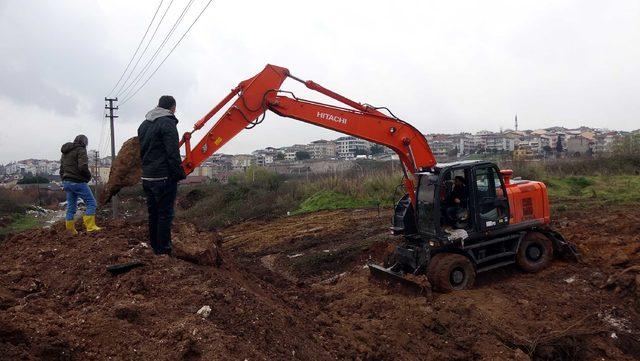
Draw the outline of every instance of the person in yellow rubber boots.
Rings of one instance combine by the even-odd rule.
[[[73,236],[78,233],[74,225],[74,218],[77,208],[77,201],[80,197],[86,204],[86,211],[83,217],[83,222],[85,227],[88,232],[100,231],[102,229],[95,224],[96,201],[87,183],[91,178],[91,174],[88,165],[88,158],[86,148],[88,144],[88,138],[83,134],[76,136],[73,142],[65,143],[61,148],[62,155],[60,163],[60,174],[67,197],[67,209],[65,221],[66,228]]]

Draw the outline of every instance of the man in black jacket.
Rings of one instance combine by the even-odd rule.
[[[149,220],[149,234],[151,246],[156,254],[171,254],[171,229],[174,212],[174,205],[177,193],[177,182],[187,177],[181,165],[182,161],[179,150],[179,138],[176,125],[178,121],[174,114],[176,109],[176,100],[171,96],[160,96],[158,106],[147,113],[145,119],[138,129],[138,135],[141,151],[143,188],[147,197],[147,201]]]

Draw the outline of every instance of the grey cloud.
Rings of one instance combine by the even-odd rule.
[[[314,80],[355,100],[388,107],[424,132],[452,132],[509,127],[517,111],[522,127],[569,126],[589,125],[623,129],[638,128],[640,105],[636,98],[640,90],[640,27],[640,2],[629,0],[610,2],[584,0],[519,2],[491,1],[428,2],[412,1],[391,2],[379,0],[306,2],[281,0],[276,11],[270,1],[249,0],[215,2],[180,46],[135,99],[120,107],[116,135],[118,145],[134,133],[145,112],[154,106],[159,95],[172,94],[178,99],[179,131],[184,132],[239,82],[257,73],[267,62],[288,67],[298,76]],[[36,1],[0,0],[0,155],[0,161],[51,153],[54,159],[60,143],[82,128],[95,146],[104,135],[103,98],[120,75],[145,29],[158,1],[109,1],[87,0]],[[234,139],[222,151],[245,152],[268,145],[284,145],[337,135],[322,129],[269,115],[263,125]],[[288,81],[284,86],[307,98],[326,100]],[[8,129],[33,133],[18,144],[8,133]],[[176,0],[174,6],[179,10],[187,0]],[[163,37],[167,28],[162,28],[158,36]],[[166,22],[170,27],[175,17]]]

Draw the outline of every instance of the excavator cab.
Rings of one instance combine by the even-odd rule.
[[[427,274],[430,281],[439,289],[447,290],[468,288],[472,285],[477,273],[515,263],[525,270],[534,272],[546,266],[554,253],[578,257],[576,250],[557,233],[544,226],[549,222],[545,216],[548,203],[542,183],[530,181],[513,182],[508,191],[509,171],[503,174],[494,163],[484,161],[465,161],[453,163],[438,164],[429,171],[415,173],[417,180],[415,212],[407,195],[400,200],[396,207],[391,230],[394,235],[404,235],[404,241],[388,256],[383,265],[368,264],[373,275],[381,275],[406,282],[406,275]],[[531,205],[537,196],[540,214],[512,221],[511,213],[520,215],[530,211],[536,213]],[[511,209],[509,198],[510,193],[514,204],[522,207],[522,211]]]
[[[495,164],[482,161],[472,161],[437,165],[432,171],[416,173],[418,180],[415,212],[411,210],[409,198],[406,194],[396,206],[393,224],[391,228],[393,234],[403,234],[407,236],[415,236],[439,238],[449,237],[451,232],[457,230],[462,230],[469,234],[497,229],[509,224],[509,204],[505,184],[499,170]],[[464,190],[456,193],[456,188]]]

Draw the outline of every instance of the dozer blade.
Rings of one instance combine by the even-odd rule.
[[[393,270],[393,267],[386,268],[374,263],[367,263],[372,276],[391,285],[398,285],[414,293],[421,294],[430,294],[430,286],[425,278],[423,283],[416,280],[409,279],[408,277],[416,278],[416,276],[410,275],[406,275],[400,272]]]
[[[561,256],[566,259],[571,260],[578,263],[582,262],[582,257],[577,248],[575,245],[569,242],[565,242],[564,244],[559,245],[558,250],[559,248],[560,254]]]
[[[582,257],[579,251],[576,246],[572,243],[566,240],[559,232],[552,230],[546,230],[547,234],[552,240],[554,244],[554,251],[561,257],[565,259],[580,263],[582,261]]]

